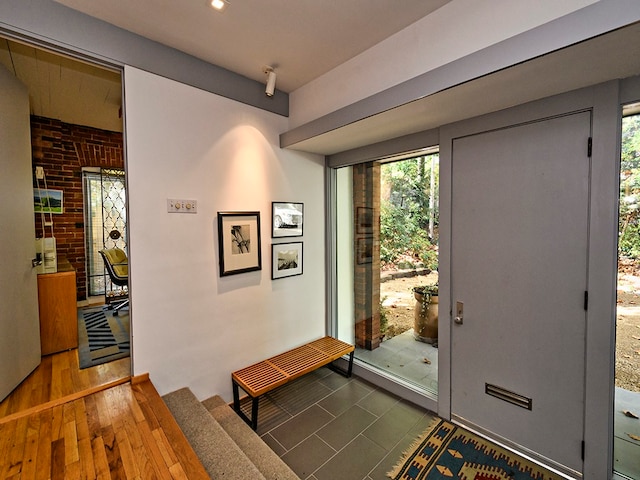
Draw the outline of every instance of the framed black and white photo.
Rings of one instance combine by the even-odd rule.
[[[218,212],[218,232],[220,276],[224,276],[259,270],[261,269],[260,212]]]
[[[272,244],[272,279],[276,279],[303,274],[303,242],[292,242],[290,243]]]
[[[356,223],[357,233],[364,234],[373,234],[374,226],[374,209],[369,207],[357,207],[357,214]]]
[[[303,218],[304,214],[303,203],[287,202],[272,202],[272,238],[289,237],[303,236]]]
[[[361,237],[357,239],[356,250],[356,260],[359,265],[372,263],[373,259],[373,237],[366,236],[368,237]]]

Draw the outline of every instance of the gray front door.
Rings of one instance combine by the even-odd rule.
[[[452,418],[576,472],[582,472],[581,455],[584,423],[585,367],[585,342],[590,158],[588,152],[591,116],[588,111],[453,139],[452,148],[452,201],[451,288],[453,317],[460,316],[460,322],[452,322],[451,398]]]
[[[29,103],[27,89],[9,72],[0,65],[0,202],[3,206],[0,212],[0,400],[4,399],[40,362],[40,340],[37,295],[37,276],[30,262],[35,256],[35,237],[33,191],[31,168],[31,146],[29,116]]]

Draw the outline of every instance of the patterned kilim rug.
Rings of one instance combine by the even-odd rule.
[[[453,478],[464,480],[562,480],[562,477],[544,468],[486,440],[460,427],[454,425],[444,420],[438,419],[415,442],[388,476],[395,480],[428,480]]]
[[[78,349],[80,369],[87,368],[125,357],[130,355],[130,332],[128,311],[121,310],[118,316],[114,316],[111,311],[104,306],[92,307],[79,310],[78,321],[78,328],[79,344]]]

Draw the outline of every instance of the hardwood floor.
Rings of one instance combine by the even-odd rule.
[[[77,348],[67,351],[42,357],[41,364],[6,398],[0,404],[0,423],[6,417],[12,417],[31,409],[45,408],[74,398],[78,393],[98,390],[106,386],[126,382],[130,377],[130,359],[126,358],[80,371],[79,366]]]
[[[43,362],[15,391],[0,404],[0,479],[7,479],[145,479],[208,479],[206,472],[151,382],[145,376],[131,380],[129,359],[123,359],[89,369],[79,370],[76,350],[43,357]]]

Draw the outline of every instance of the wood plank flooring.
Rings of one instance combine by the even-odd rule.
[[[133,385],[129,382],[0,424],[0,478],[5,479],[173,479],[209,479],[208,475],[149,379]]]
[[[77,348],[72,350],[44,356],[39,366],[6,398],[0,404],[0,423],[6,417],[23,412],[28,409],[39,408],[43,405],[52,405],[78,393],[99,389],[105,386],[124,382],[130,378],[130,359],[126,358],[91,368],[81,370],[79,366]]]
[[[0,479],[184,479],[209,479],[208,475],[153,385],[145,376],[135,378],[132,386],[130,374],[130,359],[126,358],[80,371],[78,364],[77,349],[43,357],[41,365],[0,404]]]

